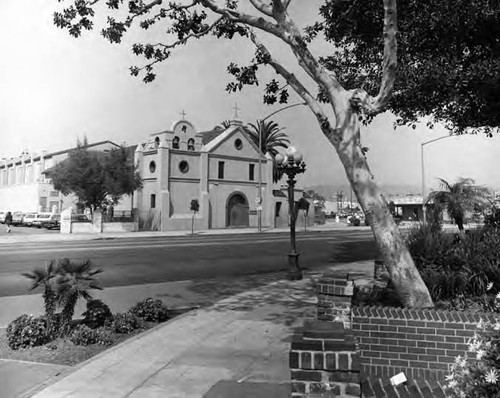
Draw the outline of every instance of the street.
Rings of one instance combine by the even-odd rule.
[[[191,279],[202,279],[265,273],[285,270],[287,266],[287,254],[290,249],[289,235],[285,233],[209,235],[196,235],[192,236],[99,240],[76,242],[67,241],[44,243],[19,243],[11,245],[0,245],[0,296],[7,296],[29,294],[30,281],[20,274],[44,265],[48,260],[60,258],[91,259],[96,267],[102,268],[104,272],[98,276],[104,287],[163,282]],[[300,254],[299,262],[302,268],[313,268],[331,264],[373,259],[378,254],[370,230],[339,231],[341,230],[316,232],[300,231],[297,235],[297,243]]]

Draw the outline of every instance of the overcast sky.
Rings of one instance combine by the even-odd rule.
[[[0,158],[19,155],[23,149],[36,152],[44,149],[54,151],[74,146],[77,138],[86,134],[90,142],[105,140],[133,144],[147,140],[149,134],[168,129],[184,109],[198,131],[208,130],[234,114],[233,107],[237,101],[243,123],[253,122],[280,108],[262,104],[261,92],[255,88],[236,94],[226,94],[225,87],[230,80],[224,69],[233,60],[243,62],[253,57],[252,43],[244,41],[218,41],[212,38],[198,41],[178,50],[169,62],[157,68],[158,77],[154,83],[146,85],[138,78],[130,77],[129,66],[138,64],[142,61],[131,54],[130,47],[142,33],[132,32],[121,45],[111,45],[100,36],[98,28],[76,40],[52,25],[52,14],[62,6],[55,0],[0,0]],[[368,160],[376,178],[381,184],[421,186],[420,143],[447,134],[444,129],[429,130],[423,125],[414,129],[400,128],[393,130],[391,116],[384,113],[362,132],[362,142],[369,147]],[[446,139],[425,146],[426,181],[433,186],[438,176],[454,182],[459,176],[475,178],[478,184],[500,187],[500,170],[497,159],[500,154],[500,136],[492,139],[480,135]],[[345,174],[332,147],[322,135],[315,120],[306,107],[297,107],[277,114],[273,119],[283,126],[293,142],[303,151],[308,170],[301,180],[302,185],[325,184],[335,185],[345,182]],[[319,0],[296,1],[291,11],[302,22],[311,22],[317,15]],[[285,47],[270,43],[281,58],[289,62]],[[320,42],[314,47],[328,53],[329,46]],[[299,102],[295,96],[291,102]]]

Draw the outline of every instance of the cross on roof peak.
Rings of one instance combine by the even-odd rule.
[[[239,115],[238,116],[238,111],[242,109],[238,107],[238,103],[236,101],[235,104],[233,108],[234,112],[234,119],[238,119]]]
[[[181,117],[182,115],[182,120],[185,120],[185,117],[187,113],[186,114],[185,110],[182,110],[182,112],[180,112]]]

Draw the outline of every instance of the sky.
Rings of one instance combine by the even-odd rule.
[[[71,147],[86,134],[89,142],[109,140],[119,143],[135,144],[146,141],[150,134],[168,129],[185,112],[198,131],[208,130],[233,116],[235,104],[240,108],[239,117],[245,123],[254,122],[279,109],[279,105],[263,105],[261,87],[251,88],[237,94],[228,94],[224,89],[230,79],[225,70],[230,61],[244,62],[252,58],[254,51],[251,42],[242,40],[220,41],[213,38],[199,40],[177,50],[169,61],[156,69],[157,80],[147,85],[129,73],[129,66],[141,64],[142,60],[131,53],[131,44],[145,37],[145,32],[131,31],[120,45],[109,44],[99,33],[102,20],[97,22],[97,29],[75,39],[53,25],[52,15],[65,4],[54,0],[0,0],[0,158],[17,156],[26,149],[31,152],[55,151]],[[362,131],[362,143],[370,149],[367,155],[372,172],[379,184],[412,186],[418,190],[421,183],[421,143],[448,134],[444,128],[427,129],[424,122],[415,129],[405,128],[392,129],[393,117],[385,112]],[[424,145],[426,186],[437,189],[437,177],[452,181],[460,177],[474,178],[478,184],[500,189],[500,167],[496,167],[496,157],[500,155],[500,136],[492,138],[477,135],[448,138]],[[308,171],[298,181],[303,186],[322,184],[335,186],[346,183],[345,173],[332,146],[322,134],[310,111],[303,105],[279,113],[272,118],[283,127],[293,143],[303,152]],[[315,20],[321,0],[295,1],[290,13],[302,25]],[[279,59],[288,64],[293,61],[283,45],[262,37]],[[327,43],[317,42],[312,49],[325,55],[331,49]],[[265,71],[262,78],[275,76],[271,71]],[[301,102],[293,94],[290,103]],[[297,66],[297,76],[303,76]]]

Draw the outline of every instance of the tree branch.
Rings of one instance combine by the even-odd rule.
[[[273,0],[273,17],[277,18],[274,11],[278,7],[284,18],[278,17],[279,23],[275,24],[261,17],[257,17],[238,11],[220,7],[212,0],[198,0],[201,4],[217,14],[226,16],[234,22],[238,22],[267,32],[282,40],[290,46],[299,62],[299,64],[311,77],[322,85],[328,93],[332,105],[338,105],[336,98],[338,94],[344,91],[337,79],[321,65],[308,49],[307,44],[302,36],[300,31],[293,21],[289,18],[285,11],[285,4],[280,0]]]
[[[215,13],[224,16],[230,20],[234,22],[239,22],[243,24],[263,30],[279,38],[283,38],[281,37],[282,31],[279,26],[267,20],[262,17],[258,17],[235,10],[221,7],[216,4],[214,0],[198,0],[198,2]]]
[[[339,140],[333,127],[329,122],[327,116],[321,107],[319,103],[309,91],[297,78],[294,74],[290,72],[282,65],[272,57],[269,51],[262,42],[259,41],[254,32],[250,30],[250,37],[252,41],[256,46],[259,52],[261,53],[266,64],[271,66],[278,75],[282,76],[298,95],[302,98],[312,111],[320,124],[321,127],[326,136],[334,140]]]
[[[163,0],[155,0],[150,3],[146,5],[141,8],[136,12],[134,12],[132,16],[127,18],[127,23],[129,27],[135,18],[142,15],[154,7],[162,4]],[[164,11],[166,12],[174,10],[187,9],[191,8],[198,4],[198,0],[192,0],[191,4],[181,5],[177,5],[174,3],[170,3],[170,7]],[[100,0],[93,0],[98,1]]]
[[[212,30],[216,27],[216,25],[224,19],[224,17],[220,17],[204,30],[198,33],[192,33],[188,35],[184,38],[176,41],[176,42],[169,44],[158,43],[153,45],[153,46],[157,47],[161,47],[165,50],[172,49],[179,45],[185,44],[189,39],[194,38],[201,38],[201,37],[206,35]]]
[[[272,7],[263,3],[262,0],[250,0],[251,4],[258,10],[262,13],[270,17],[272,17]]]
[[[384,25],[383,30],[384,44],[384,48],[382,70],[382,80],[378,95],[372,98],[366,91],[360,89],[354,90],[351,99],[351,103],[355,106],[363,108],[366,113],[370,115],[374,115],[383,111],[391,97],[396,76],[397,58],[397,7],[396,0],[383,0],[384,6]]]

